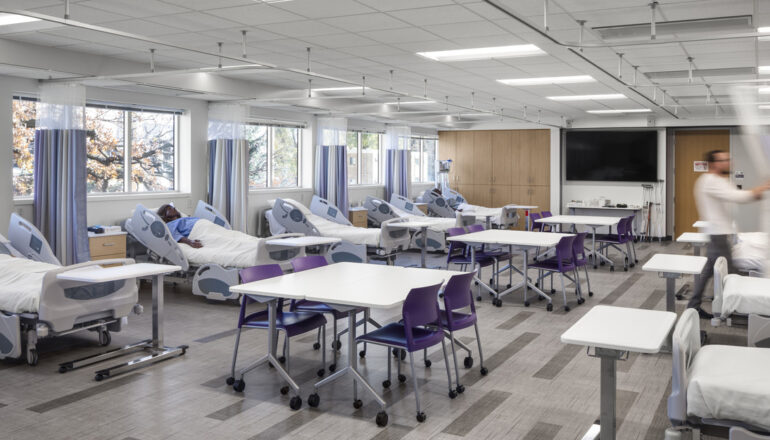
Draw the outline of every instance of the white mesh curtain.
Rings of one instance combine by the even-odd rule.
[[[66,265],[90,260],[87,232],[86,173],[85,86],[73,84],[44,84],[39,87],[40,98],[36,108],[36,122],[34,156],[34,223],[43,233],[60,261]]]
[[[393,193],[409,198],[411,182],[410,157],[411,128],[407,126],[387,126],[385,139],[386,153],[385,186],[386,200],[390,200]]]
[[[208,138],[209,158],[209,171],[208,202],[227,217],[233,229],[243,232],[247,232],[249,155],[247,142],[244,135],[246,122],[249,112],[247,106],[236,104],[210,104],[209,109]]]
[[[347,218],[349,204],[347,166],[347,149],[346,145],[347,131],[347,120],[343,118],[317,118],[317,136],[315,160],[314,186],[315,194],[334,203]]]

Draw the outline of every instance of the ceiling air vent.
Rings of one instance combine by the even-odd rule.
[[[719,17],[700,19],[656,22],[656,34],[658,38],[682,34],[701,33],[707,33],[712,34],[722,32],[750,31],[754,32],[751,15],[744,15],[740,16]],[[619,40],[649,38],[651,31],[651,23],[641,23],[624,25],[596,27],[592,28],[605,40]]]

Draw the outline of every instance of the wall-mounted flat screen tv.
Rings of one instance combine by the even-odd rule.
[[[577,130],[566,132],[565,140],[566,144],[566,181],[610,181],[633,182],[648,182],[657,181],[658,141],[658,134],[656,130],[618,131],[610,131]]]

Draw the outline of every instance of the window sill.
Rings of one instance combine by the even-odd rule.
[[[101,202],[127,200],[158,199],[183,198],[191,198],[191,193],[173,192],[147,192],[145,193],[125,193],[103,194],[93,194],[87,196],[87,202]],[[13,202],[15,206],[32,205],[34,201],[32,197],[26,197],[24,198],[16,198]]]
[[[248,194],[267,194],[285,192],[312,192],[313,190],[312,188],[294,187],[286,187],[282,188],[272,188],[250,189]]]
[[[352,188],[359,189],[370,189],[385,188],[384,184],[349,184],[349,189],[354,189]]]

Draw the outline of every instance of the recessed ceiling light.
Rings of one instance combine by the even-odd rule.
[[[496,80],[503,84],[512,86],[550,85],[561,84],[569,84],[595,82],[596,80],[592,77],[588,75],[577,75],[573,76],[545,77],[505,79]]]
[[[342,87],[337,87],[319,88],[315,88],[311,91],[318,92],[340,91],[344,91],[361,90],[363,87],[366,91],[370,89],[368,87],[354,86],[346,86]]]
[[[770,104],[764,104],[762,105],[758,105],[758,109],[763,110],[770,110]]]
[[[758,27],[757,30],[758,33],[770,33],[770,27]]]
[[[420,101],[406,101],[388,102],[384,104],[386,105],[408,105],[429,104],[435,104],[435,101],[431,100],[424,100]]]
[[[758,69],[758,73],[763,74],[770,74],[770,65],[765,65],[767,66],[759,66]]]
[[[446,62],[482,60],[544,55],[547,53],[542,50],[533,44],[491,47],[464,49],[440,51],[422,52],[416,54],[436,61]]]
[[[39,19],[31,17],[20,15],[12,14],[0,13],[0,26],[10,25],[30,22],[39,21]]]
[[[634,113],[644,113],[651,112],[651,109],[641,108],[636,109],[616,109],[594,110],[588,110],[587,113],[594,114],[611,114]]]
[[[618,94],[607,94],[585,95],[576,95],[556,96],[552,96],[546,98],[548,99],[558,101],[572,101],[595,100],[605,100],[626,99],[625,95],[617,93]]]
[[[770,87],[761,87],[758,89],[758,93],[761,94],[770,94]]]

